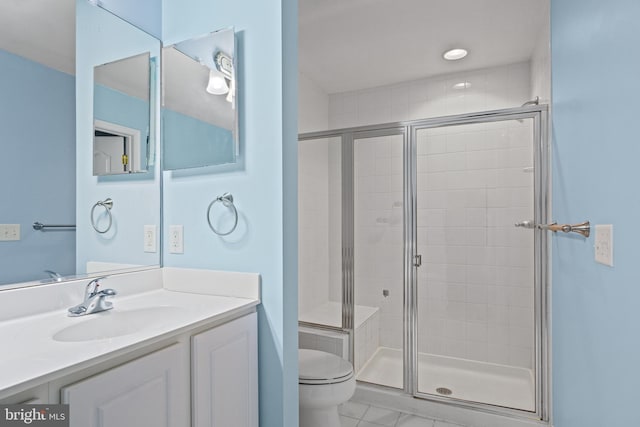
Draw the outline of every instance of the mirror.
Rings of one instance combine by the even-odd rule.
[[[150,74],[156,69],[148,52],[138,55],[94,67],[94,115],[93,176],[147,172],[149,153],[149,133],[151,108],[150,101]]]
[[[163,170],[170,170],[191,168],[231,163],[235,162],[238,151],[238,120],[237,95],[238,87],[235,62],[235,35],[233,27],[185,41],[163,48],[163,103],[162,114]]]
[[[0,290],[61,280],[102,270],[121,269],[128,265],[151,266],[160,264],[159,253],[144,253],[143,248],[143,225],[160,223],[159,171],[149,166],[146,174],[93,177],[93,75],[95,66],[150,52],[151,57],[160,57],[160,43],[145,33],[83,0],[58,0],[54,2],[24,0],[16,2],[0,2],[0,107],[0,123],[3,130],[2,146],[3,154],[0,158],[0,191],[8,202],[0,205]],[[89,213],[93,204],[110,196],[114,201],[112,235],[98,235],[89,224]],[[150,142],[157,134],[157,121],[152,118]],[[159,84],[151,80],[152,98],[159,92]],[[45,228],[33,229],[34,222],[44,224]],[[76,59],[76,29],[78,36],[78,55]],[[157,104],[154,116],[160,114]],[[150,152],[156,147],[151,143]]]
[[[48,270],[64,276],[75,274],[75,232],[73,227],[44,231],[33,230],[33,222],[57,225],[75,225],[75,104],[74,53],[75,46],[74,1],[57,2],[0,2],[0,122],[3,133],[1,144],[3,154],[0,159],[0,192],[8,201],[0,205],[0,243],[0,285],[50,278]],[[25,162],[30,165],[24,169]]]
[[[104,271],[138,268],[161,264],[158,241],[160,221],[160,172],[154,161],[159,109],[159,83],[156,78],[161,50],[159,40],[88,1],[78,0],[76,4],[76,128],[77,132],[76,163],[76,204],[77,208],[76,273],[92,274]],[[126,153],[134,163],[149,152],[148,160],[139,164],[136,170],[147,169],[147,173],[125,173],[94,176],[94,143],[96,131],[118,136],[126,135],[123,141],[131,141]],[[152,235],[147,238],[156,244],[145,245],[147,231]],[[149,135],[148,150],[145,140]]]

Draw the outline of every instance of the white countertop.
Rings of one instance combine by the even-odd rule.
[[[170,286],[173,290],[159,288],[133,293],[124,293],[110,298],[114,309],[79,317],[67,317],[67,307],[0,321],[0,393],[38,379],[45,381],[51,374],[99,360],[124,350],[133,350],[180,334],[190,329],[205,325],[220,323],[251,311],[260,303],[258,291],[250,294],[240,292],[241,297],[197,293],[187,284],[184,292],[175,290],[175,284]],[[117,336],[101,338],[98,330],[96,338],[77,341],[60,341],[54,338],[61,330],[92,321],[87,330],[92,330],[94,324],[105,325],[123,313],[131,314],[144,312],[152,313],[140,327]],[[170,307],[169,315],[162,315],[163,307]],[[31,289],[30,294],[38,291]],[[153,314],[159,308],[158,315]],[[0,292],[0,303],[3,296]]]

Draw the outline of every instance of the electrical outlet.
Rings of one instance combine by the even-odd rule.
[[[144,252],[153,253],[157,252],[157,237],[156,239],[157,231],[157,227],[154,225],[144,225]]]
[[[175,254],[180,254],[184,253],[184,246],[183,225],[171,225],[169,228],[169,243],[170,247],[169,248],[169,252]]]
[[[20,240],[20,224],[0,224],[0,241],[16,241]]]
[[[595,242],[594,246],[595,250],[595,261],[604,265],[613,266],[613,225],[595,225]]]

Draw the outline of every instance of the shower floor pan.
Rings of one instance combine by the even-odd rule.
[[[436,391],[443,388],[451,391],[448,397],[469,401],[535,412],[535,385],[533,373],[528,369],[468,360],[464,359],[420,353],[418,358],[419,392],[445,397],[446,390]],[[380,347],[357,374],[357,380],[396,388],[403,388],[403,350]]]

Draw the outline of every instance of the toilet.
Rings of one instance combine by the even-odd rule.
[[[299,411],[300,427],[340,427],[340,420],[338,414],[338,406],[351,398],[355,392],[356,382],[352,364],[336,355],[322,351],[306,349],[299,349]]]

